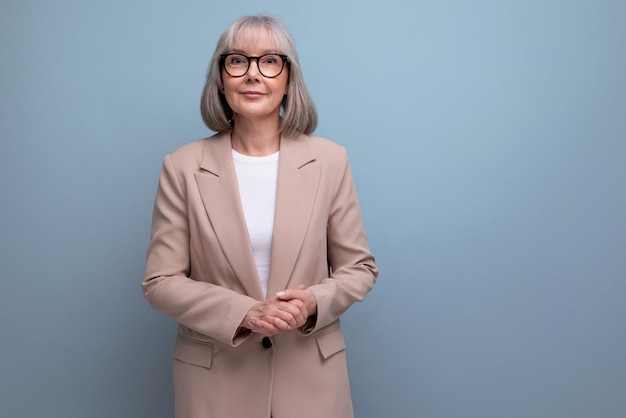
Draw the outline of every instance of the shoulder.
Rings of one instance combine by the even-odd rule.
[[[319,153],[324,154],[329,154],[333,155],[339,153],[345,153],[345,148],[341,145],[329,139],[323,137],[317,136],[307,136],[303,135],[302,138],[304,141],[308,141],[310,145],[316,149]]]
[[[324,165],[329,173],[333,176],[341,177],[346,168],[349,164],[347,152],[345,147],[333,141],[326,138],[313,136],[315,137],[310,137],[315,144],[316,148],[316,154],[315,158]]]
[[[196,169],[201,165],[204,154],[212,152],[212,148],[219,146],[221,142],[223,142],[227,136],[222,134],[215,134],[215,135],[190,142],[183,145],[169,153],[165,158],[170,160],[173,165],[182,169]]]
[[[188,160],[201,159],[204,148],[209,141],[211,141],[213,137],[205,137],[207,138],[198,139],[187,143],[175,149],[168,154],[168,158],[169,157],[175,160]]]
[[[323,137],[317,136],[301,135],[294,137],[285,139],[281,145],[281,156],[283,156],[283,149],[289,158],[295,157],[301,162],[309,162],[314,160],[328,164],[335,165],[333,164],[344,165],[347,161],[347,153],[345,148],[341,145],[333,141]]]

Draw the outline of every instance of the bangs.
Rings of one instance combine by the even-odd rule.
[[[224,45],[226,50],[221,53],[229,52],[233,47],[235,43],[243,46],[248,49],[255,49],[262,38],[266,35],[269,39],[273,50],[267,52],[275,52],[288,55],[293,52],[289,41],[280,30],[275,30],[272,23],[267,19],[261,16],[249,19],[246,19],[231,27],[224,38]]]

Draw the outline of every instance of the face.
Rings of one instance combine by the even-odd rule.
[[[269,118],[278,118],[282,100],[287,91],[287,87],[289,75],[288,68],[286,63],[281,74],[273,78],[264,77],[259,71],[257,61],[252,59],[247,73],[241,77],[233,77],[229,75],[222,69],[222,76],[225,97],[234,114],[234,119],[243,118],[253,120]],[[229,52],[236,52],[248,56],[259,56],[270,53],[281,53],[265,31],[257,39],[254,43],[245,42],[236,38]]]

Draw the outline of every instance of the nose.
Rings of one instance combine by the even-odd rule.
[[[260,74],[260,71],[258,65],[258,58],[254,59],[251,59],[248,70],[246,74],[249,78],[258,78]]]

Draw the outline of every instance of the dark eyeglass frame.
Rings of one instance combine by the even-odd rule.
[[[252,61],[256,61],[257,67],[259,72],[263,77],[268,78],[273,78],[277,77],[281,74],[285,67],[285,63],[289,63],[288,56],[283,54],[272,53],[268,54],[264,54],[260,56],[249,56],[239,53],[227,53],[219,56],[220,65],[229,76],[236,78],[244,77],[249,70]],[[243,57],[247,59],[248,65],[245,72],[241,75],[236,76],[229,73],[227,69],[225,64],[226,58],[233,55],[237,55]],[[259,64],[261,58],[265,57],[267,56],[277,56],[281,58],[282,64],[280,71],[276,75],[272,76],[267,76],[263,73]]]

